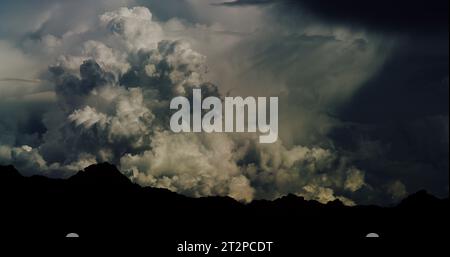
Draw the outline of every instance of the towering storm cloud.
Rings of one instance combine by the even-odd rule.
[[[181,17],[169,17],[181,11],[168,8],[163,2],[148,1],[148,7],[117,7],[134,3],[126,1],[102,2],[87,19],[62,22],[60,15],[71,5],[63,1],[37,16],[43,22],[36,28],[18,25],[24,32],[10,35],[0,27],[0,55],[5,56],[0,62],[0,93],[5,101],[0,104],[0,164],[13,164],[26,175],[41,174],[53,177],[67,177],[94,163],[111,162],[134,181],[142,185],[167,188],[180,193],[196,197],[216,195],[228,196],[246,202],[256,199],[272,199],[291,193],[324,202],[339,199],[348,205],[379,202],[386,204],[400,199],[412,190],[420,189],[419,182],[405,179],[403,165],[398,172],[384,161],[396,162],[384,156],[387,145],[380,139],[366,138],[367,132],[378,128],[345,119],[347,105],[375,77],[380,73],[396,51],[399,39],[362,29],[355,29],[344,23],[333,24],[314,15],[306,15],[291,21],[277,18],[282,9],[245,1],[222,5],[222,1],[180,1],[187,7]],[[170,129],[170,101],[177,96],[191,97],[193,88],[201,88],[204,96],[223,97],[227,95],[280,96],[280,140],[272,145],[260,144],[256,134],[173,134]],[[426,124],[433,124],[447,139],[437,145],[428,145],[434,138],[416,143],[427,146],[429,151],[448,146],[448,113],[428,119]],[[430,128],[418,120],[408,133],[414,138]],[[250,20],[244,26],[237,26],[232,15]],[[367,166],[381,159],[386,165],[378,164],[383,171]],[[439,166],[448,167],[448,159],[439,158]],[[412,164],[415,173],[423,169]],[[431,182],[426,189],[436,190]],[[14,60],[9,67],[4,60]]]

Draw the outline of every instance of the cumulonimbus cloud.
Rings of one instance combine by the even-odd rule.
[[[366,186],[364,171],[359,169],[346,157],[333,150],[320,147],[286,146],[281,141],[271,145],[260,145],[256,137],[250,135],[202,134],[172,134],[168,128],[169,100],[178,95],[189,96],[193,88],[201,88],[206,95],[220,96],[219,88],[207,79],[206,57],[194,50],[187,42],[168,39],[161,24],[153,20],[150,10],[144,7],[124,8],[99,15],[97,26],[77,34],[77,40],[82,39],[78,48],[59,55],[45,76],[54,84],[58,106],[44,115],[43,122],[47,130],[40,145],[35,147],[7,145],[0,146],[0,161],[14,164],[28,174],[43,174],[56,177],[66,177],[91,164],[106,161],[114,163],[133,180],[143,185],[168,188],[174,191],[193,196],[226,195],[245,202],[258,198],[272,199],[289,193],[293,193],[323,202],[339,199],[350,206],[356,203],[350,196]],[[64,49],[65,39],[58,43],[58,49]]]

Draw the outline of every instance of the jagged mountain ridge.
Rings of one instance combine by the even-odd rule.
[[[255,240],[255,239],[276,241],[284,245],[296,245],[298,240],[361,240],[367,233],[376,232],[386,238],[415,238],[422,235],[439,237],[445,234],[448,228],[448,199],[440,200],[422,191],[410,196],[395,207],[390,208],[373,206],[346,207],[339,201],[331,202],[325,205],[314,201],[307,201],[301,197],[290,195],[272,201],[262,200],[254,201],[249,204],[242,204],[229,197],[217,197],[191,198],[163,189],[144,187],[134,184],[113,165],[105,163],[89,167],[66,180],[48,178],[40,176],[24,177],[12,166],[0,166],[0,195],[2,210],[0,225],[9,235],[20,237],[63,238],[65,234],[76,231],[86,238],[143,239],[159,240],[160,244],[191,238],[207,238],[211,240]],[[289,236],[294,230],[296,237]]]
[[[114,166],[108,163],[102,163],[89,166],[84,170],[80,171],[66,180],[58,179],[53,179],[42,176],[23,177],[20,173],[14,166],[0,166],[0,185],[4,181],[10,181],[2,186],[3,190],[6,187],[16,184],[10,184],[10,182],[23,182],[29,179],[27,186],[31,183],[36,183],[49,182],[50,186],[52,182],[61,184],[65,190],[74,189],[74,187],[80,186],[86,190],[114,190],[123,191],[121,190],[156,192],[163,194],[171,195],[175,197],[187,199],[189,198],[170,191],[166,189],[158,188],[142,187],[133,183]],[[312,207],[326,206],[341,207],[345,207],[340,200],[336,200],[325,205],[313,200],[308,201],[301,197],[291,194],[272,201],[266,200],[256,200],[249,204],[249,206],[263,204],[268,204],[272,202],[276,203],[301,202],[308,204]],[[398,207],[412,206],[419,204],[427,204],[448,201],[448,199],[441,200],[429,194],[424,190],[411,195],[399,203]],[[208,197],[196,198],[200,201],[206,199],[218,199],[222,198],[229,202],[233,201],[230,197]]]

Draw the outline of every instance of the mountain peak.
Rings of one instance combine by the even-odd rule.
[[[98,186],[103,186],[107,185],[112,186],[124,186],[132,184],[130,180],[117,169],[114,165],[107,163],[101,163],[99,164],[95,164],[90,166],[86,168],[82,171],[80,171],[75,175],[71,177],[68,181],[72,183],[80,183],[86,185],[86,184]]]
[[[405,199],[399,204],[399,207],[422,207],[437,204],[441,201],[439,199],[431,195],[426,191],[422,190],[418,192],[409,196]]]
[[[11,165],[5,166],[1,166],[0,164],[0,171],[1,169],[0,176],[1,178],[5,180],[18,179],[23,178],[23,177],[15,167]]]

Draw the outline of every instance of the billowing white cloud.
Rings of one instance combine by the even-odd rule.
[[[348,158],[331,147],[321,146],[306,146],[281,140],[271,145],[260,145],[256,136],[227,134],[173,134],[168,128],[169,109],[168,104],[173,97],[179,95],[190,96],[192,88],[201,88],[206,95],[220,95],[219,87],[209,81],[206,56],[197,51],[185,40],[175,40],[173,26],[155,21],[150,10],[144,7],[124,8],[102,14],[91,27],[82,29],[74,28],[58,35],[43,35],[38,43],[45,51],[33,53],[52,57],[51,69],[42,76],[54,85],[57,105],[45,114],[42,121],[47,130],[38,144],[31,146],[20,146],[0,142],[0,162],[12,163],[31,174],[44,174],[50,176],[65,177],[93,163],[107,161],[115,164],[134,181],[143,185],[168,188],[174,191],[193,196],[227,195],[244,202],[262,198],[271,199],[292,193],[323,202],[339,199],[350,206],[356,203],[350,197],[366,185],[364,172],[356,168]],[[316,99],[314,92],[328,86],[329,95],[324,95],[322,107],[335,102],[339,92],[354,88],[374,69],[367,61],[377,53],[376,49],[368,47],[356,34],[336,32],[329,39],[320,31],[310,30],[300,40],[310,52],[300,66],[308,70],[308,74],[313,74],[312,86],[300,89],[311,102]],[[325,60],[324,66],[307,64],[323,52],[336,55],[341,62],[334,63],[335,56]],[[330,69],[340,83],[330,83],[330,77],[319,77],[325,69]],[[276,76],[264,75],[255,81],[261,82],[265,79],[273,82]],[[320,40],[319,47],[308,47],[309,40]],[[195,26],[192,30],[210,30],[218,26],[202,27]],[[359,75],[348,75],[347,70],[354,70],[358,65]],[[298,93],[292,85],[285,84],[293,95]],[[247,63],[235,68],[245,73]],[[29,51],[33,50],[33,40],[26,46]],[[340,65],[352,59],[350,66]],[[282,74],[292,74],[293,69]],[[261,34],[257,33],[257,40],[261,39]],[[260,87],[255,91],[263,92]]]
[[[236,161],[235,156],[236,146],[234,141],[226,135],[222,134],[211,134],[207,135],[197,134],[175,134],[165,131],[156,134],[152,142],[151,149],[139,155],[126,155],[121,160],[121,165],[122,169],[131,171],[133,179],[142,184],[159,187],[168,188],[175,191],[195,196],[220,195],[230,195],[240,200],[244,200],[248,201],[253,199],[254,190],[251,186],[249,181],[242,173]]]

